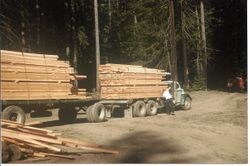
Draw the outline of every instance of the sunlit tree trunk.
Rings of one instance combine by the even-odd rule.
[[[78,64],[77,49],[77,45],[76,30],[76,21],[75,17],[76,13],[75,4],[74,0],[71,0],[71,13],[72,11],[71,20],[71,26],[73,46],[73,61],[74,73],[77,74],[78,72]],[[77,80],[75,80],[74,85],[76,89],[78,88],[78,84]]]
[[[186,46],[186,41],[184,32],[185,28],[185,20],[183,5],[182,3],[184,2],[181,0],[181,5],[180,3],[181,7],[181,29],[182,41],[182,45],[183,61],[183,66],[184,72],[183,70],[184,78],[184,86],[185,88],[189,88],[188,75],[189,74],[188,67],[187,57]]]
[[[96,91],[98,92],[100,91],[99,80],[99,70],[98,70],[100,63],[100,51],[99,36],[99,29],[98,14],[98,4],[97,0],[94,0],[94,10],[95,26],[95,42],[96,50],[95,48],[96,52]]]
[[[169,9],[170,25],[170,37],[171,53],[171,59],[172,65],[170,66],[172,66],[171,70],[172,76],[174,81],[178,81],[178,75],[177,64],[176,47],[175,30],[174,12],[174,0],[169,0]]]
[[[205,85],[206,90],[207,88],[207,57],[206,42],[205,26],[205,18],[204,5],[204,1],[202,0],[200,0],[200,6],[201,22],[201,34],[202,44],[203,64],[203,72],[202,72],[204,79]]]
[[[71,29],[72,33],[73,49],[73,64],[75,73],[77,73],[78,72],[77,67],[78,69],[77,56],[77,47],[76,43],[77,45],[76,38],[76,27],[75,23],[76,24],[75,14],[76,10],[75,12],[75,7],[74,0],[71,0],[71,13],[72,11],[71,20]]]
[[[197,5],[195,9],[196,19],[197,30],[198,34],[197,32],[196,47],[196,51],[197,49],[196,56],[196,73],[199,78],[201,75],[201,69],[200,65],[201,66],[200,62],[201,48],[201,44],[200,39],[201,41],[200,32],[200,22],[198,10],[198,9]]]
[[[69,19],[70,21],[69,10],[69,3],[70,2],[66,1],[64,3],[64,9],[65,17],[64,15],[65,21],[65,34],[66,38],[65,45],[66,43],[65,50],[65,54],[68,60],[69,58],[70,60],[70,33],[71,35],[70,30],[70,26]]]

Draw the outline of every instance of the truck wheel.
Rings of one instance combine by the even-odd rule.
[[[59,110],[58,115],[59,121],[63,122],[64,123],[70,123],[76,120],[77,114],[77,112],[74,107],[69,107],[65,106],[67,107],[60,107]]]
[[[26,119],[25,113],[24,113],[23,109],[18,106],[12,105],[13,106],[9,106],[4,109],[2,113],[2,118],[7,120],[16,121],[16,122],[24,124]]]
[[[90,122],[93,122],[92,113],[93,105],[91,106],[89,106],[86,111],[87,120]]]
[[[149,100],[146,105],[146,111],[147,115],[152,116],[156,115],[157,113],[157,105],[155,101],[151,100]]]
[[[191,108],[191,98],[190,97],[186,97],[184,103],[184,105],[182,107],[183,110],[190,110]]]
[[[146,105],[143,101],[139,100],[134,103],[133,114],[134,117],[142,117],[146,116]]]
[[[92,120],[94,122],[100,122],[105,121],[106,117],[106,110],[103,104],[99,103],[95,103],[92,108],[91,110]]]

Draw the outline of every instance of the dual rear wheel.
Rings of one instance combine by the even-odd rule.
[[[88,107],[86,112],[88,121],[93,122],[101,122],[105,121],[106,117],[106,109],[104,105],[100,103],[95,103],[95,104]]]
[[[150,99],[147,103],[143,102],[145,101],[140,100],[136,101],[133,105],[133,117],[145,117],[146,115],[149,116],[153,116],[157,114],[157,103],[155,101],[151,100]]]

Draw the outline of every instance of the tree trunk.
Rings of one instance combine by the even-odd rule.
[[[98,70],[100,63],[100,51],[99,36],[99,29],[98,14],[98,4],[97,0],[94,0],[94,9],[95,25],[95,37],[96,53],[96,91],[99,92],[100,92],[99,79],[99,70]]]
[[[75,7],[74,0],[71,0],[71,9],[72,13],[71,20],[71,28],[73,39],[73,64],[75,73],[77,73],[77,49],[76,34],[76,27],[75,23],[76,25],[75,14]]]
[[[111,0],[109,0],[108,3],[108,9],[109,23],[108,39],[108,55],[106,52],[105,59],[105,63],[108,63],[109,61],[109,57],[112,53],[111,52],[111,44],[112,46],[111,42],[112,38],[111,39],[112,31],[111,33],[112,29],[112,13],[111,4]]]
[[[70,20],[69,11],[69,2],[65,1],[64,4],[64,9],[65,17],[64,15],[65,21],[65,37],[66,35],[65,39],[66,37],[65,45],[66,43],[65,48],[65,54],[68,60],[69,58],[70,60],[70,33],[71,35],[70,30],[70,26],[69,28],[70,23],[68,21]]]
[[[109,28],[111,29],[112,13],[111,4],[111,0],[108,1],[109,15]]]
[[[40,43],[40,7],[39,2],[40,1],[36,0],[36,50],[39,51]]]
[[[25,34],[25,12],[23,9],[21,12],[21,20],[22,18],[21,25],[21,48],[22,52],[25,52],[26,41]]]
[[[187,60],[186,45],[185,35],[184,33],[185,27],[184,23],[185,25],[185,18],[183,8],[183,1],[181,1],[181,27],[182,42],[182,46],[183,60],[183,66],[184,72],[183,70],[184,74],[183,72],[184,76],[184,86],[185,88],[189,88],[188,75],[189,73]]]
[[[137,21],[138,23],[136,13],[134,11],[134,35],[135,41],[137,37],[136,38],[137,30]]]
[[[174,4],[173,0],[169,0],[169,9],[170,25],[170,37],[171,53],[171,61],[172,65],[170,66],[172,66],[171,71],[173,78],[174,81],[178,81],[178,74],[177,65],[176,48],[175,33],[175,29],[174,12]]]
[[[203,71],[202,73],[204,78],[205,88],[206,90],[207,88],[207,57],[206,42],[205,26],[205,18],[204,5],[204,1],[202,0],[200,0],[200,6],[201,22],[201,34],[202,44],[203,64]]]
[[[72,13],[71,20],[71,27],[73,38],[73,61],[74,73],[77,74],[78,74],[78,65],[77,50],[77,43],[76,30],[76,26],[75,11],[76,13],[75,9],[75,5],[74,0],[71,0],[71,9]],[[77,90],[78,87],[78,83],[77,80],[75,80],[74,85],[74,86]]]
[[[201,52],[200,49],[201,51],[200,45],[201,47],[200,40],[201,37],[200,36],[200,26],[199,15],[197,6],[195,11],[196,15],[197,25],[197,30],[199,33],[197,33],[198,35],[196,41],[197,39],[196,48],[197,49],[196,56],[196,73],[199,78],[201,75],[200,59]]]

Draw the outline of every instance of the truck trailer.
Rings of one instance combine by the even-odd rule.
[[[162,91],[167,84],[171,84],[173,90],[172,93],[175,99],[176,106],[186,110],[191,109],[191,96],[185,93],[178,82],[166,80],[166,76],[172,75],[162,70],[146,68],[141,66],[116,64],[107,64],[99,66],[99,88],[94,92],[90,92],[85,89],[78,88],[76,82],[81,79],[89,79],[82,75],[76,75],[67,62],[58,60],[58,56],[53,55],[39,54],[1,50],[1,110],[2,118],[19,122],[20,123],[25,123],[26,113],[41,114],[46,114],[48,109],[59,108],[58,116],[59,120],[64,123],[70,123],[77,119],[77,113],[82,110],[86,112],[87,119],[91,122],[104,122],[106,118],[111,117],[113,113],[118,107],[124,110],[124,117],[137,117],[152,116],[157,114],[158,110],[164,107],[162,95]]]

